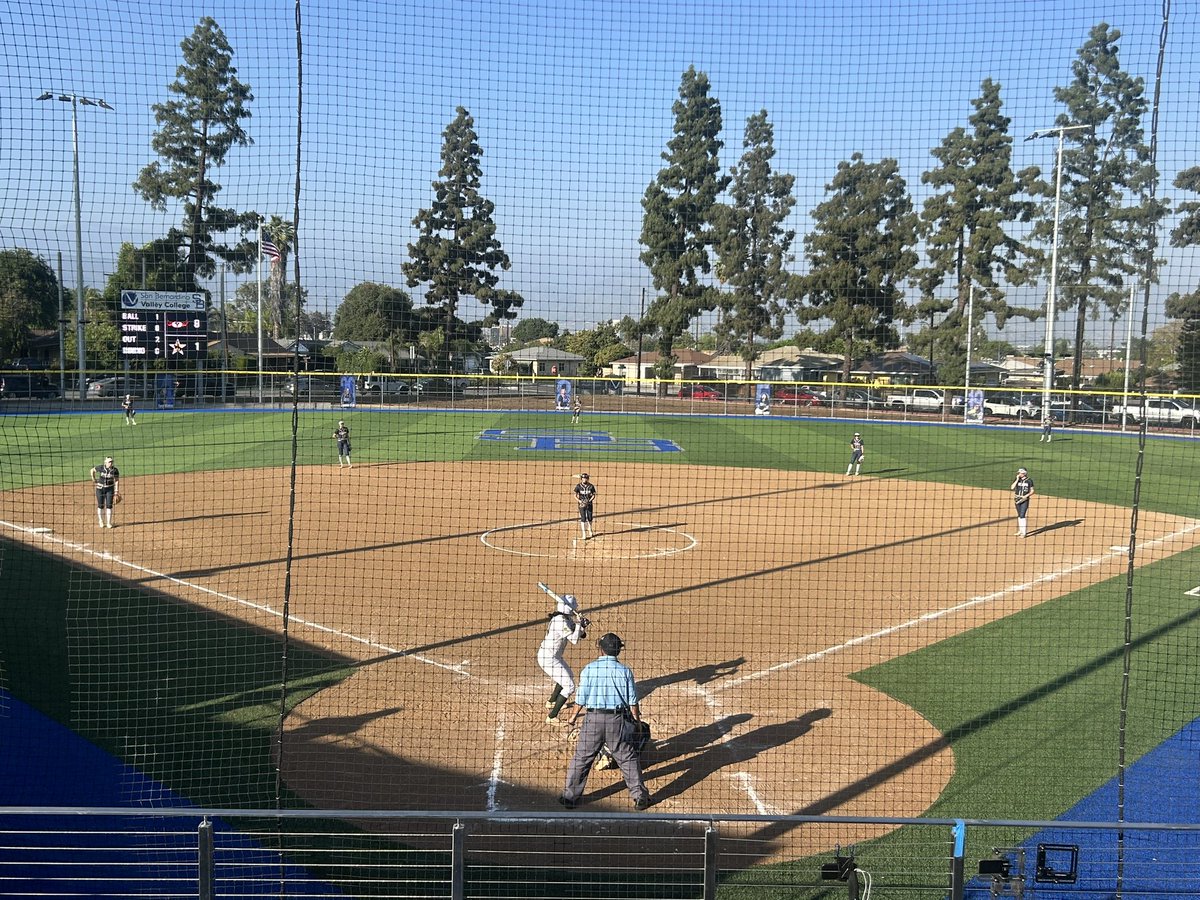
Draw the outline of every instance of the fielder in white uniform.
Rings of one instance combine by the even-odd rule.
[[[564,727],[568,722],[559,719],[560,712],[576,689],[575,676],[563,657],[568,640],[573,645],[586,636],[588,620],[578,612],[578,601],[574,595],[568,594],[556,598],[556,609],[550,616],[546,633],[537,652],[537,662],[542,669],[554,682],[553,690],[546,704],[548,710],[547,723]]]

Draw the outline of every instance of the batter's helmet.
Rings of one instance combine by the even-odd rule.
[[[578,608],[577,598],[572,594],[568,594],[561,597],[558,603],[558,611],[565,613],[574,613]]]
[[[624,644],[620,637],[614,633],[605,633],[597,642],[601,650],[607,655],[615,656],[623,649]]]

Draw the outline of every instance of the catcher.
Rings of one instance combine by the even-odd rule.
[[[113,457],[105,456],[103,463],[92,467],[90,471],[95,490],[98,523],[101,528],[113,528],[112,516],[114,504],[120,502],[121,498],[119,490],[119,471],[114,462]]]
[[[577,477],[581,480],[573,489],[578,506],[581,532],[584,540],[590,540],[594,535],[594,501],[597,493],[595,485],[591,483],[589,473],[582,473]]]
[[[574,675],[563,656],[568,641],[574,644],[586,636],[590,621],[578,612],[578,602],[575,596],[570,594],[559,596],[546,586],[539,583],[540,588],[556,601],[555,611],[550,614],[547,630],[537,652],[538,664],[554,683],[552,693],[545,703],[548,711],[546,723],[561,727],[567,725],[566,719],[559,719],[559,714],[576,687]]]
[[[850,443],[851,453],[851,458],[845,474],[849,477],[852,473],[856,476],[860,474],[861,464],[865,457],[865,446],[860,434],[855,432]]]

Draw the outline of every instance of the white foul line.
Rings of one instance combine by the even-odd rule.
[[[506,706],[502,704],[500,720],[497,724],[495,737],[496,743],[491,774],[489,778],[487,794],[487,811],[494,812],[497,808],[497,793],[501,781],[502,761],[504,753],[505,723]]]
[[[722,691],[807,663],[816,661],[834,655],[857,645],[864,644],[978,605],[990,602],[1008,595],[1023,592],[1042,584],[1106,562],[1120,556],[1128,556],[1128,548],[1120,548],[1119,552],[1109,552],[1063,569],[1047,573],[1024,583],[1013,585],[988,594],[974,597],[950,607],[929,612],[909,620],[866,634],[858,636],[847,641],[724,683],[713,688]],[[1194,522],[1191,526],[1156,539],[1139,544],[1139,548],[1147,549],[1188,534],[1200,528],[1200,522]]]
[[[56,544],[65,549],[87,556],[118,564],[128,569],[255,610],[283,619],[282,613],[267,605],[254,602],[124,560],[106,551],[95,550],[86,545],[60,538],[37,528],[31,528],[0,520],[0,526],[34,536],[43,541]],[[367,646],[382,653],[398,655],[469,677],[470,673],[465,669],[466,663],[449,665],[415,654],[407,654],[402,650],[294,615],[289,615],[288,621],[312,630],[326,633]]]

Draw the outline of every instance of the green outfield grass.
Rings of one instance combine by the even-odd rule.
[[[1124,575],[1026,610],[865,671],[854,677],[907,703],[937,727],[954,750],[956,773],[927,816],[1047,820],[1061,813],[1115,775],[1125,612]],[[1028,466],[1041,494],[1129,507],[1139,446],[1134,436],[1058,430],[1052,445],[1039,444],[1037,430],[795,419],[588,414],[580,428],[627,438],[666,438],[680,444],[684,453],[579,453],[587,464],[637,462],[844,472],[850,434],[860,430],[867,442],[869,475],[1007,490],[1015,466]],[[0,450],[10,462],[0,473],[3,488],[86,480],[89,467],[107,452],[116,456],[126,480],[166,472],[290,465],[293,454],[290,412],[147,413],[133,429],[112,415],[0,416]],[[1141,569],[1135,578],[1134,666],[1127,727],[1129,763],[1199,716],[1200,605],[1181,590],[1199,580],[1200,551],[1191,550]],[[569,418],[552,414],[340,411],[298,413],[295,458],[301,466],[336,462],[332,431],[340,417],[352,427],[355,463],[455,460],[520,460],[514,445],[476,440],[482,429],[569,429]],[[155,718],[151,706],[123,720],[131,745],[172,729],[180,743],[212,749],[241,757],[240,770],[268,779],[270,695],[279,688],[270,667],[256,673],[218,658],[184,714]],[[9,609],[0,629],[0,651],[8,660],[23,643],[22,666],[8,672],[14,693],[70,725],[63,667],[68,639],[61,624],[62,578],[34,573],[31,601]],[[1156,438],[1147,442],[1142,477],[1143,508],[1192,517],[1198,508],[1193,440]],[[204,754],[188,754],[173,771],[154,771],[165,782],[199,786],[198,802],[232,805],[241,793],[268,789],[266,784],[222,787],[218,778],[196,779]],[[171,623],[183,616],[206,618],[127,585],[93,588]],[[345,675],[338,661],[314,654],[301,657],[301,685],[291,703]],[[202,624],[219,644],[234,642],[267,659],[275,652],[268,639],[232,622]],[[54,644],[40,655],[27,652],[41,632]],[[2,545],[9,560],[45,567]],[[892,835],[863,848],[886,854]]]
[[[839,472],[844,469],[850,433],[860,431],[867,442],[868,472],[874,476],[1006,489],[1015,466],[1028,466],[1041,494],[1126,506],[1131,505],[1138,443],[1135,436],[1059,429],[1053,444],[1039,444],[1036,429],[839,421],[782,417],[664,416],[633,414],[588,414],[578,430],[606,432],[624,438],[665,438],[682,445],[684,453],[615,453],[589,449],[577,458],[602,462],[645,462]],[[146,412],[134,428],[112,413],[0,417],[0,449],[13,463],[0,474],[0,488],[86,480],[89,468],[107,453],[114,454],[125,478],[168,472],[290,465],[293,455],[290,412]],[[485,428],[570,430],[568,416],[546,413],[335,410],[299,413],[294,459],[302,466],[337,461],[331,434],[340,417],[351,425],[356,462],[521,459],[511,444],[476,440]],[[1144,509],[1188,515],[1196,509],[1193,467],[1198,442],[1190,439],[1157,437],[1147,441],[1141,502]]]

